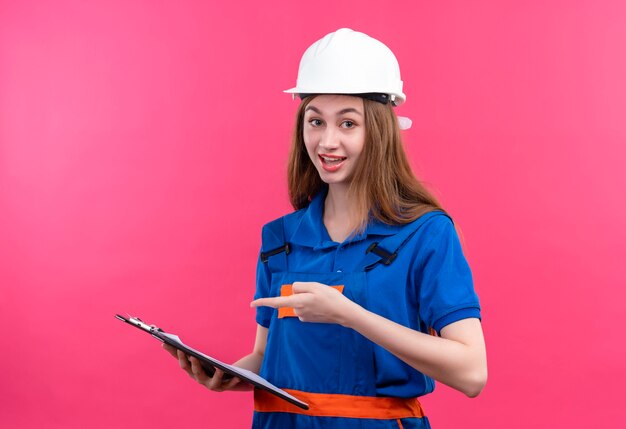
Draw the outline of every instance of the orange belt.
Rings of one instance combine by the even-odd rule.
[[[378,419],[397,419],[413,417],[419,418],[424,417],[424,412],[417,398],[404,398],[382,397],[358,396],[338,394],[330,394],[312,393],[288,389],[282,389],[288,393],[309,404],[309,410],[304,410],[261,389],[254,389],[254,410],[258,412],[282,412],[324,417],[336,417]]]

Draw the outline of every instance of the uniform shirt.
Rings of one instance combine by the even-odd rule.
[[[452,221],[446,216],[434,216],[426,221],[399,251],[396,259],[388,266],[380,264],[367,272],[367,280],[369,295],[366,306],[368,310],[408,327],[425,333],[438,332],[447,325],[466,318],[480,318],[480,308],[478,298],[474,291],[471,272],[463,253]],[[369,246],[401,230],[403,225],[388,225],[373,219],[364,232],[349,238],[342,243],[333,242],[323,223],[323,212],[326,190],[316,195],[307,207],[284,217],[285,240],[291,245],[291,251],[287,257],[288,271],[299,273],[327,273],[363,271],[360,265]],[[434,390],[434,381],[403,362],[381,347],[374,345],[376,372],[376,394],[384,396],[409,397],[421,396]],[[255,299],[271,296],[271,273],[267,265],[259,260],[257,271],[257,284]],[[271,330],[271,324],[278,310],[268,307],[257,307],[256,319],[258,324]],[[273,358],[266,354],[265,359]]]

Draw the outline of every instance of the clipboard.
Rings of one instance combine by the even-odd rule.
[[[167,332],[154,325],[148,325],[139,318],[128,316],[128,318],[116,314],[116,318],[145,332],[160,341],[168,344],[188,355],[196,357],[201,363],[202,367],[209,376],[213,376],[216,367],[224,372],[224,381],[235,376],[249,383],[255,387],[266,391],[296,406],[305,410],[309,409],[308,404],[300,400],[270,383],[266,380],[258,375],[248,370],[224,363],[210,356],[204,354],[184,344],[178,336]]]

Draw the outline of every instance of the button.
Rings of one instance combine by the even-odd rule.
[[[343,270],[339,269],[335,272],[343,272],[341,271]]]

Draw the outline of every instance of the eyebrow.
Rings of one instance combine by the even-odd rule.
[[[361,112],[354,108],[346,108],[337,112],[336,116],[340,116],[347,113],[355,113],[361,116],[362,116]],[[321,115],[322,113],[321,111],[314,106],[309,105],[305,110],[305,112],[311,110]]]

